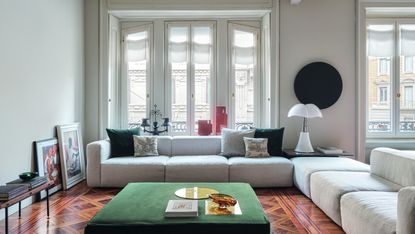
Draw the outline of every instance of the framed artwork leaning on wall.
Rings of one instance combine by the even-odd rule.
[[[39,174],[39,176],[43,176],[54,182],[54,185],[49,189],[49,193],[52,194],[62,189],[62,178],[60,158],[59,151],[59,147],[57,138],[52,138],[44,140],[34,142],[35,148],[36,169]],[[46,192],[42,190],[39,194],[41,199],[46,198]]]
[[[70,188],[85,179],[85,161],[83,151],[83,145],[79,122],[74,124],[64,125],[57,126],[57,130],[59,143],[61,164],[62,172],[63,183],[63,187],[65,190]]]

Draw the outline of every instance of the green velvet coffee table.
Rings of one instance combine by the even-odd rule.
[[[105,206],[87,225],[85,229],[85,234],[106,233],[178,233],[182,234],[189,233],[213,233],[217,234],[224,233],[228,234],[233,233],[245,233],[266,234],[270,234],[270,224],[266,215],[252,188],[247,183],[130,183]],[[164,218],[164,212],[169,200],[178,199],[174,194],[175,190],[185,187],[196,187],[209,187],[217,190],[221,193],[232,195],[238,200],[243,215],[223,216],[205,215],[204,200],[199,201],[199,217],[175,218]]]

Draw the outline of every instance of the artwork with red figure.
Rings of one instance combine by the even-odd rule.
[[[53,144],[55,145],[45,146],[43,148],[43,152],[44,172],[44,176],[45,176],[50,180],[48,181],[53,181],[55,186],[61,184],[61,180],[60,165],[59,161],[58,144]]]

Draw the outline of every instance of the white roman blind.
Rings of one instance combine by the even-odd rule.
[[[188,58],[187,59],[188,43],[188,28],[186,27],[172,27],[170,28],[169,37],[169,50],[170,62],[173,63],[182,63],[187,62]]]
[[[193,35],[193,62],[197,64],[210,64],[211,62],[211,58],[212,52],[211,54],[212,46],[212,35],[211,37],[212,32],[211,27],[207,26],[199,26],[197,27],[193,27],[192,33]]]
[[[413,25],[401,25],[400,27],[401,41],[401,47],[400,45],[401,51],[401,55],[404,56],[415,56],[415,25],[411,24]]]
[[[393,56],[394,52],[394,25],[368,25],[367,36],[368,56],[377,57],[389,57]]]
[[[234,30],[234,40],[233,44],[234,54],[235,63],[238,64],[245,65],[254,64],[255,54],[256,52],[254,34],[250,32],[247,32],[239,30]]]
[[[131,34],[128,34],[126,38],[127,48],[127,57],[128,61],[133,62],[139,62],[146,61],[148,57],[148,33],[147,31],[144,31],[135,33]]]

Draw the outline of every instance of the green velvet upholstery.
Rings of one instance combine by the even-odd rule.
[[[88,224],[85,230],[85,234],[100,233],[178,233],[182,234],[187,233],[213,233],[217,234],[224,233],[243,233],[270,234],[270,225],[267,217],[262,208],[262,207],[250,185],[245,183],[130,183],[105,206]],[[174,194],[175,190],[185,187],[193,187],[195,186],[209,187],[215,189],[222,193],[229,194],[235,197],[239,201],[242,215],[225,216],[205,215],[204,200],[199,201],[199,217],[177,218],[164,218],[164,212],[169,200],[178,199]]]

